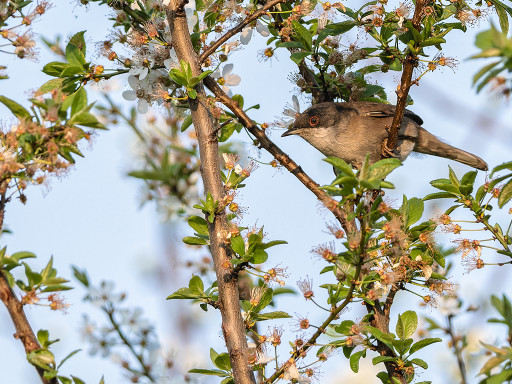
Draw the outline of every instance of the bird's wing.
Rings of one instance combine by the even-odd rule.
[[[360,102],[357,104],[361,107],[359,109],[364,115],[377,118],[385,118],[392,117],[395,112],[396,106],[389,104],[378,103],[370,102]],[[423,125],[423,120],[417,115],[413,112],[405,108],[404,116],[409,118],[419,125]]]

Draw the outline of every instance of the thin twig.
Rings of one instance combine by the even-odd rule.
[[[444,330],[450,337],[452,342],[453,348],[457,359],[458,367],[460,372],[461,378],[461,384],[466,384],[467,380],[465,364],[464,360],[462,356],[462,351],[460,347],[459,349],[459,344],[456,336],[454,331],[452,321],[453,315],[448,315],[448,328]]]
[[[264,5],[261,9],[248,16],[238,25],[231,29],[218,39],[204,51],[199,57],[199,63],[201,63],[218,49],[221,45],[227,41],[232,37],[238,33],[241,32],[244,27],[265,14],[266,14],[267,10],[278,4],[287,1],[285,0],[271,0]]]
[[[403,70],[400,85],[397,91],[397,99],[396,108],[386,144],[388,150],[393,151],[396,147],[398,140],[398,134],[407,102],[408,93],[412,84],[412,76],[414,68],[417,66],[417,56],[409,52],[406,57],[403,66]],[[412,19],[412,23],[415,29],[419,31],[421,30],[421,21],[424,14],[424,7],[430,0],[417,0],[415,6],[415,11]]]

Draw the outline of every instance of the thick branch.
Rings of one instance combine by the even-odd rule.
[[[7,309],[15,327],[16,331],[14,337],[22,342],[27,355],[32,352],[41,348],[36,336],[33,331],[23,309],[23,305],[17,297],[15,293],[10,286],[4,273],[0,267],[0,299]],[[0,234],[3,228],[3,222],[5,214],[5,206],[7,199],[4,192],[0,197]],[[39,367],[35,367],[43,383],[48,384],[57,384],[57,379],[44,379],[44,370]]]
[[[271,0],[266,3],[261,9],[248,16],[239,24],[227,32],[208,47],[199,57],[199,63],[201,63],[218,49],[220,46],[238,33],[241,32],[244,27],[265,14],[266,14],[267,10],[278,4],[287,1],[285,0]]]
[[[398,133],[403,117],[407,101],[408,94],[412,83],[412,77],[413,71],[417,64],[417,57],[410,52],[406,56],[403,66],[403,71],[399,88],[396,92],[397,96],[396,110],[393,119],[390,129],[388,139],[386,144],[389,150],[393,151],[396,147],[398,139]],[[423,15],[424,7],[430,0],[416,0],[415,11],[412,21],[413,27],[419,31],[421,30],[421,22]]]
[[[9,285],[5,275],[0,268],[0,299],[7,309],[15,327],[16,331],[14,337],[22,342],[27,355],[32,352],[42,348],[41,347],[33,331],[24,312],[22,302],[16,297],[15,293]],[[57,379],[44,379],[44,369],[39,367],[35,367],[43,383],[48,384],[57,384]]]
[[[230,265],[230,249],[224,244],[222,233],[228,228],[224,211],[217,214],[213,223],[209,223],[210,246],[218,284],[220,308],[222,319],[222,329],[227,347],[236,384],[247,384],[256,383],[248,363],[246,334],[239,301],[239,295],[236,277],[232,277]],[[215,201],[221,201],[225,195],[220,173],[218,143],[212,119],[204,102],[207,96],[201,83],[195,88],[198,94],[197,99],[188,99],[193,122],[198,138],[202,177],[205,190],[211,194]],[[190,63],[194,76],[200,75],[200,66],[198,57],[193,48],[188,30],[186,16],[182,9],[179,10],[180,0],[172,0],[167,10],[167,14],[174,46],[179,59]]]
[[[353,223],[347,221],[346,215],[340,208],[337,201],[331,198],[327,193],[320,189],[318,184],[313,180],[287,155],[276,145],[270,140],[263,130],[258,127],[240,107],[237,102],[232,99],[224,92],[213,78],[207,76],[204,80],[204,84],[217,98],[221,102],[233,112],[244,126],[255,136],[262,148],[263,148],[273,155],[275,159],[294,175],[333,213],[345,230],[347,232],[351,232],[355,229]]]
[[[366,304],[368,312],[373,312],[373,317],[370,324],[384,333],[389,333],[390,311],[395,296],[399,289],[399,286],[393,286],[388,294],[385,304],[381,308],[381,306],[378,300],[375,301],[375,305]],[[394,378],[401,383],[406,384],[407,380],[405,376],[405,372],[398,367],[396,363],[392,362],[386,362],[384,363],[390,378]],[[395,353],[385,344],[380,341],[377,341],[377,351],[381,356],[396,357]]]

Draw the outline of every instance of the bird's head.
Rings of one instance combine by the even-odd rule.
[[[307,139],[308,136],[319,134],[324,130],[333,127],[340,118],[340,116],[343,112],[343,109],[340,104],[329,102],[321,103],[312,106],[296,117],[294,122],[288,130],[282,134],[282,137],[293,135],[297,135]]]
[[[298,115],[290,128],[281,135],[283,136],[298,135],[304,139],[316,148],[326,156],[331,156],[340,155],[335,151],[336,144],[335,144],[343,130],[344,126],[343,121],[351,112],[349,108],[340,103],[326,102],[314,105]]]

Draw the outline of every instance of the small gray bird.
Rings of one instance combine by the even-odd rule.
[[[368,153],[370,156],[370,162],[374,163],[382,158],[383,146],[388,136],[388,129],[391,125],[395,109],[394,105],[370,102],[348,102],[344,103],[324,102],[312,106],[298,116],[291,127],[281,136],[299,135],[326,156],[334,156],[342,159],[359,169]],[[412,151],[451,159],[481,170],[487,171],[488,167],[485,161],[477,156],[446,144],[428,132],[420,126],[423,122],[421,118],[406,108],[399,131],[397,145],[392,155],[403,162]]]

